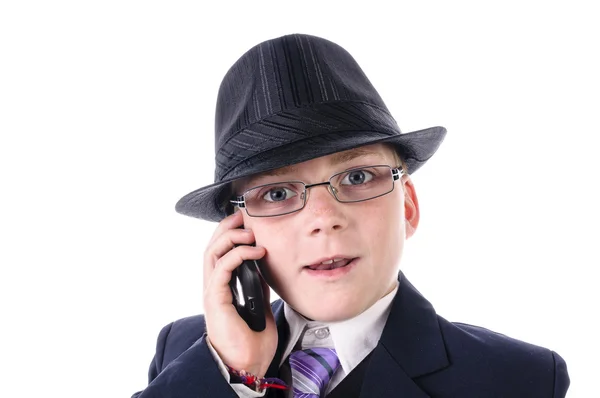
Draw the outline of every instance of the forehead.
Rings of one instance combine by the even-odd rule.
[[[269,177],[276,177],[292,175],[311,169],[317,160],[321,166],[325,163],[325,165],[330,166],[343,165],[357,159],[368,158],[374,161],[386,164],[396,163],[395,151],[389,147],[383,144],[375,144],[373,145],[365,146],[331,154],[319,158],[296,164],[279,168],[250,176],[238,181],[234,182],[234,189],[251,186],[257,181]]]

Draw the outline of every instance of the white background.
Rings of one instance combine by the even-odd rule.
[[[159,328],[175,319],[201,312],[202,254],[216,224],[180,216],[173,204],[187,192],[212,182],[214,104],[218,86],[227,69],[242,53],[263,40],[294,32],[323,36],[347,48],[360,63],[405,132],[442,124],[448,129],[447,138],[434,158],[414,175],[423,217],[416,236],[408,242],[401,269],[446,319],[476,324],[558,351],[567,361],[572,381],[569,397],[590,397],[596,393],[598,345],[597,312],[598,222],[598,150],[599,76],[597,14],[589,2],[519,1],[385,2],[371,1],[224,2],[110,1],[11,1],[0,5],[0,297],[1,313],[0,396],[126,397],[143,388]]]

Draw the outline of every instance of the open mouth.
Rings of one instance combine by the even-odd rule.
[[[322,271],[331,270],[344,267],[354,260],[354,258],[334,258],[336,259],[328,260],[318,264],[313,264],[304,267],[312,270]]]

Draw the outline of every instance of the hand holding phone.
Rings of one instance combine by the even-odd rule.
[[[204,310],[208,340],[224,363],[238,370],[245,370],[258,376],[264,376],[276,352],[278,338],[277,331],[269,301],[269,289],[257,271],[257,263],[266,253],[265,247],[255,246],[254,232],[241,228],[243,221],[242,216],[239,212],[224,219],[218,226],[204,254]],[[233,288],[239,277],[244,297],[244,306],[236,305],[235,297],[238,290]]]

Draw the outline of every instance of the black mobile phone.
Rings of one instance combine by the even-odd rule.
[[[238,313],[253,331],[264,331],[266,324],[263,291],[259,273],[259,263],[255,260],[245,260],[239,267],[232,272],[232,277],[229,283],[233,298],[233,303]],[[240,285],[243,298],[243,304],[241,303],[238,290],[238,280]]]
[[[255,260],[246,260],[236,269],[232,273],[232,277],[229,283],[233,297],[233,303],[238,313],[253,331],[261,331],[265,329],[266,325],[263,292],[259,274],[258,262]],[[237,287],[238,279],[240,285],[244,303],[241,304]]]

